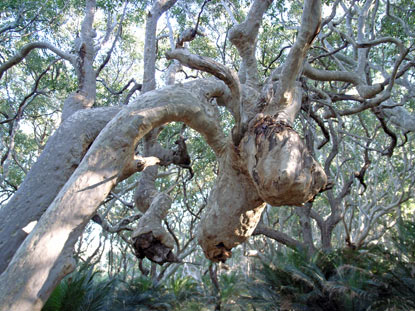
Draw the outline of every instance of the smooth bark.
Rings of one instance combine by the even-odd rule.
[[[28,234],[22,229],[34,221],[38,221],[63,186],[77,167],[90,146],[99,133],[114,116],[119,112],[120,108],[103,108],[78,112],[62,124],[48,141],[41,155],[31,169],[18,190],[6,205],[0,209],[0,273],[4,271],[16,251]]]
[[[204,88],[217,88],[217,96],[221,95],[222,83],[199,82],[191,84],[191,90],[182,86],[175,86],[147,93],[136,102],[126,107],[108,124],[95,141],[78,167],[39,221],[37,225],[18,250],[8,267],[0,277],[0,309],[13,311],[40,310],[50,293],[63,276],[72,270],[72,248],[84,227],[116,183],[125,166],[133,156],[136,143],[153,128],[157,127],[166,122],[182,121],[204,135],[208,143],[216,150],[223,150],[224,141],[216,121],[213,117],[211,105],[204,96]]]

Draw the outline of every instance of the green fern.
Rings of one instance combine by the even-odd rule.
[[[111,281],[103,281],[99,282],[94,280],[99,273],[98,271],[94,271],[93,268],[87,267],[81,267],[79,270],[71,274],[61,281],[52,293],[50,297],[42,309],[42,311],[100,311],[104,309],[108,301],[108,296],[111,291],[113,282]]]

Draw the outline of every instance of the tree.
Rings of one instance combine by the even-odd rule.
[[[197,238],[207,258],[213,261],[224,261],[231,256],[231,250],[253,234],[264,234],[291,246],[305,245],[311,252],[314,247],[310,222],[313,218],[321,232],[321,245],[330,249],[335,227],[343,221],[348,244],[362,245],[378,220],[408,200],[415,180],[411,169],[412,157],[402,157],[397,169],[396,179],[389,178],[386,171],[368,171],[374,159],[380,162],[398,152],[398,137],[390,124],[400,117],[399,127],[405,132],[412,131],[413,117],[402,107],[396,107],[393,101],[412,99],[401,94],[412,90],[413,36],[409,24],[395,15],[397,6],[379,1],[351,2],[328,2],[331,14],[321,20],[321,1],[307,0],[300,11],[298,2],[292,4],[288,13],[282,1],[252,1],[246,16],[235,17],[229,4],[223,1],[198,3],[199,14],[191,28],[184,28],[175,43],[170,29],[171,49],[165,55],[171,61],[165,86],[156,90],[156,65],[158,49],[157,24],[161,15],[184,3],[173,0],[153,0],[147,16],[145,30],[143,83],[139,84],[131,78],[121,93],[133,85],[122,102],[127,104],[134,92],[141,90],[141,95],[127,105],[98,108],[97,80],[115,97],[116,92],[105,83],[104,72],[121,37],[124,20],[129,14],[127,3],[86,0],[79,36],[74,37],[69,52],[42,41],[23,44],[0,65],[0,75],[10,83],[7,73],[41,48],[69,63],[75,72],[74,91],[65,100],[62,110],[62,123],[47,143],[42,153],[15,194],[1,210],[0,253],[3,272],[0,277],[0,307],[10,310],[39,310],[59,281],[73,269],[73,247],[89,220],[93,219],[109,231],[118,232],[140,217],[130,241],[138,258],[146,257],[160,264],[182,260],[173,253],[176,240],[161,224],[172,204],[168,191],[161,192],[156,186],[158,167],[174,164],[187,169],[193,174],[184,135],[180,135],[174,150],[166,148],[156,141],[165,123],[182,122],[202,135],[215,154],[219,169],[199,225]],[[195,54],[187,45],[204,33],[200,26],[204,8],[219,8],[231,18],[232,26],[226,34],[239,60],[228,64],[224,52],[221,62],[213,58]],[[135,205],[144,215],[133,215],[115,227],[108,226],[97,210],[118,183],[142,170],[135,196]],[[303,241],[258,224],[267,203],[273,206],[295,206],[302,226]],[[44,72],[36,74],[33,91],[19,103],[13,117],[4,111],[1,123],[9,126],[8,148],[3,157],[3,182],[7,181],[18,125],[31,99],[42,94],[38,84],[57,60],[53,60]],[[383,182],[393,182],[395,192],[381,194],[359,210],[368,217],[357,237],[349,235],[355,225],[355,207],[348,200],[353,185],[363,201],[368,195],[368,176],[376,176]],[[283,29],[290,29],[284,15],[294,15],[302,10],[296,37],[280,66],[271,70],[286,48],[280,46],[290,38],[266,44],[261,36],[283,37]],[[44,22],[31,10],[6,17],[0,34]],[[175,84],[175,74],[184,66],[215,76]],[[356,161],[348,167],[346,138],[354,138],[363,154],[363,165]],[[95,9],[102,5],[108,14],[102,37],[98,38],[94,27]],[[330,209],[328,217],[313,208],[311,203],[321,191],[327,191],[324,199]],[[234,125],[230,134],[226,136],[221,125],[221,106],[231,114]],[[32,221],[39,221],[27,238],[20,230]],[[305,125],[303,133],[295,129],[298,115]],[[101,49],[112,35],[112,42],[108,50],[99,54]],[[389,140],[375,141],[381,129]],[[393,23],[402,28],[401,38],[394,30]],[[353,119],[343,119],[355,116],[362,126],[354,127]],[[316,148],[319,134],[325,139]],[[324,168],[315,160],[324,158]],[[282,52],[273,53],[275,43]],[[116,22],[111,12],[119,12]],[[317,149],[327,151],[324,157]],[[382,18],[381,28],[375,25]],[[383,199],[387,204],[377,205]]]

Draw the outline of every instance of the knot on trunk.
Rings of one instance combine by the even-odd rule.
[[[155,236],[151,230],[150,232],[142,234],[138,236],[133,239],[133,244],[135,252],[136,257],[140,259],[147,258],[154,262],[158,264],[162,264],[168,262],[179,262],[178,258],[174,255],[171,248],[163,244],[163,242]]]
[[[227,259],[232,257],[232,254],[231,249],[227,248],[222,241],[221,243],[217,244],[215,249],[212,250],[209,254],[209,259],[214,262],[220,262],[224,263]]]
[[[165,193],[159,193],[154,198],[149,208],[141,218],[140,218],[136,228],[132,235],[133,244],[135,251],[135,255],[140,259],[146,257],[155,263],[162,264],[166,262],[179,262],[179,261],[172,251],[174,247],[174,241],[170,234],[163,228],[162,221],[166,216],[172,202],[171,198]]]
[[[283,120],[278,120],[270,116],[259,117],[251,128],[251,132],[253,132],[256,136],[256,141],[259,146],[261,138],[269,139],[273,134],[280,133],[287,130],[295,131],[289,123]]]
[[[240,149],[242,158],[257,190],[261,198],[268,203],[275,206],[288,205],[300,205],[310,200],[326,186],[327,182],[327,177],[323,169],[319,163],[315,161],[306,147],[299,135],[288,122],[270,117],[260,115],[253,121],[247,134],[241,142]]]
[[[234,159],[239,156],[235,153],[233,146],[230,146],[227,153],[218,159],[219,165],[219,173],[217,179],[208,199],[207,205],[202,215],[198,228],[197,238],[199,244],[202,248],[206,257],[214,262],[223,262],[232,256],[231,249],[236,246],[244,242],[247,238],[251,236],[261,217],[265,205],[255,189],[252,181],[248,174],[240,170]]]

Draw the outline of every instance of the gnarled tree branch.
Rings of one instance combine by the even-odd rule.
[[[222,150],[225,143],[216,119],[212,120],[209,105],[201,88],[217,87],[218,97],[224,85],[207,81],[199,81],[187,85],[169,87],[145,94],[135,103],[125,107],[105,128],[91,147],[81,163],[44,214],[30,235],[18,250],[10,264],[0,277],[0,289],[3,294],[0,298],[0,309],[11,310],[40,310],[45,300],[62,277],[73,268],[71,252],[79,235],[100,204],[110,192],[124,168],[126,159],[133,154],[136,143],[151,130],[166,122],[181,121],[187,124],[204,135],[208,143],[218,152]],[[17,270],[25,272],[20,280],[17,291],[9,286],[14,278]],[[50,274],[51,269],[59,273]]]
[[[51,44],[46,42],[34,42],[26,45],[15,55],[10,59],[6,62],[0,65],[0,80],[3,75],[5,71],[6,71],[15,65],[21,62],[29,53],[35,49],[46,49],[51,51],[56,54],[60,57],[71,62],[74,66],[76,63],[76,56],[72,54],[64,52]]]
[[[253,87],[257,87],[259,82],[258,75],[257,63],[255,55],[257,38],[263,15],[273,1],[271,0],[256,0],[252,5],[244,22],[234,26],[230,31],[229,36],[230,41],[235,45],[242,59],[242,62],[240,70],[240,75],[241,83],[245,84],[245,83]]]

